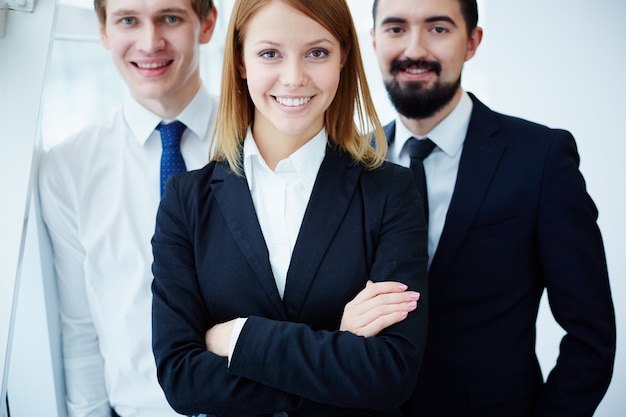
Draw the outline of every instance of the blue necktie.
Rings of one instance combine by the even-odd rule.
[[[160,132],[162,143],[162,148],[160,180],[160,185],[161,195],[163,195],[166,182],[170,176],[186,172],[186,166],[180,150],[180,143],[182,135],[186,127],[182,122],[177,121],[167,124],[160,124],[157,128]]]
[[[423,165],[423,161],[432,151],[437,146],[428,138],[420,140],[413,137],[407,141],[407,149],[411,160],[410,167],[413,172],[417,188],[422,199],[426,221],[428,221],[429,214],[427,188],[426,185],[426,177]]]

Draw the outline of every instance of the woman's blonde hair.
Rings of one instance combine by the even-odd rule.
[[[240,75],[238,68],[242,63],[243,47],[248,22],[261,8],[273,1],[281,1],[306,15],[317,22],[327,30],[339,41],[346,60],[341,72],[337,93],[325,114],[324,126],[331,140],[337,147],[346,151],[363,166],[370,169],[380,166],[386,157],[387,142],[372,100],[366,78],[355,28],[346,0],[237,0],[234,4],[226,36],[220,100],[217,116],[217,120],[212,137],[213,160],[220,161],[226,160],[234,172],[242,175],[242,146],[248,129],[254,121],[254,105],[248,93],[246,82]]]

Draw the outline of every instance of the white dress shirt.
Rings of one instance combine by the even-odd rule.
[[[327,132],[323,129],[319,133],[286,159],[281,160],[273,172],[261,155],[249,129],[245,139],[243,152],[244,170],[256,212],[269,254],[269,260],[279,293],[282,299],[286,283],[287,273],[297,238],[319,169],[325,156]],[[232,356],[236,342],[245,322],[245,318],[239,318],[235,323],[230,342],[229,361]]]
[[[127,96],[123,105],[105,119],[88,127],[55,147],[42,160],[39,176],[39,188],[43,217],[51,237],[59,294],[68,408],[70,416],[110,417],[111,405],[123,417],[156,417],[177,415],[169,406],[157,381],[155,363],[151,347],[152,256],[150,240],[154,232],[156,214],[160,198],[160,174],[161,140],[155,128],[162,120]],[[178,117],[187,127],[181,142],[181,150],[188,169],[200,168],[208,162],[209,145],[218,102],[202,87],[192,101]]]
[[[410,160],[405,144],[412,136],[421,139],[429,137],[437,146],[423,162],[426,178],[429,210],[428,241],[429,267],[431,263],[441,236],[456,182],[461,154],[470,121],[473,104],[468,94],[463,92],[461,99],[453,111],[425,136],[419,137],[411,132],[400,119],[396,119],[396,128],[394,141],[390,145],[388,153],[389,160],[409,168]]]

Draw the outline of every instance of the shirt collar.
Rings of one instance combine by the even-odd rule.
[[[404,144],[409,138],[414,137],[421,139],[427,137],[433,141],[437,146],[450,157],[454,157],[462,148],[467,132],[473,107],[473,103],[468,94],[464,91],[459,102],[452,112],[423,137],[418,137],[411,132],[402,122],[398,117],[396,120],[396,128],[395,137],[396,145],[394,149],[396,160],[398,160],[404,148]]]
[[[182,112],[178,115],[176,119],[184,123],[197,139],[203,141],[208,139],[207,131],[210,125],[209,120],[213,112],[211,107],[215,104],[203,84],[192,100]],[[128,94],[127,94],[123,104],[123,110],[124,118],[128,127],[131,131],[138,142],[143,146],[155,129],[163,119],[143,106]]]
[[[286,159],[290,161],[297,173],[302,184],[309,193],[312,191],[318,172],[325,155],[327,140],[325,129],[322,129],[319,133]],[[254,180],[254,175],[253,160],[265,168],[269,170],[269,168],[263,159],[260,153],[252,135],[251,129],[249,128],[245,139],[243,148],[244,168],[249,187],[252,191]],[[281,163],[279,162],[277,168],[279,168]]]

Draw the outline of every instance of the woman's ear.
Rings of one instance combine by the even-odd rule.
[[[342,70],[347,61],[350,51],[352,44],[349,40],[344,46],[342,49],[341,64],[341,68]]]
[[[236,66],[242,79],[246,79],[247,78],[245,64],[243,61],[243,58],[240,57],[237,61]]]

